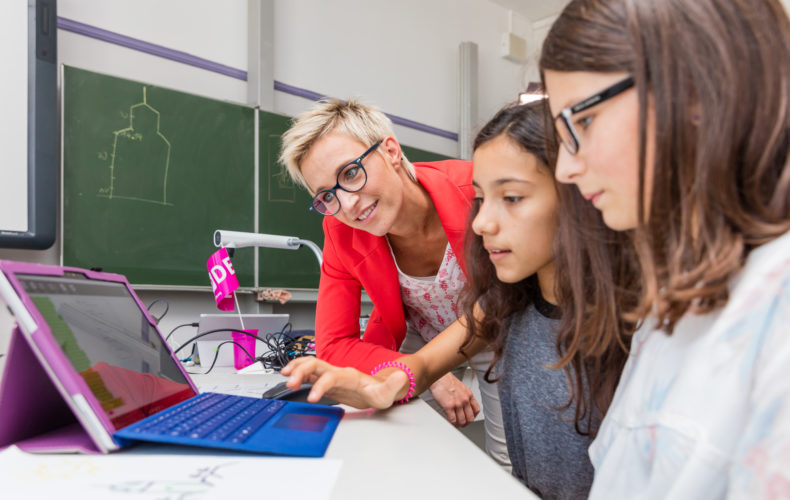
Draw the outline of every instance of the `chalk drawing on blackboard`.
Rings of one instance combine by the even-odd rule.
[[[143,101],[129,107],[129,127],[114,131],[113,147],[110,156],[110,186],[100,189],[98,196],[102,197],[127,199],[156,204],[172,206],[167,200],[167,181],[171,150],[170,142],[160,131],[160,112],[147,103],[147,88],[143,86]]]
[[[267,176],[268,180],[267,198],[269,202],[281,202],[294,203],[296,194],[296,186],[291,182],[282,165],[278,160],[278,154],[281,142],[281,136],[272,134],[268,136]]]

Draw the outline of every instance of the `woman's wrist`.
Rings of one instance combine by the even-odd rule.
[[[432,390],[436,387],[439,387],[448,383],[452,383],[456,380],[458,380],[453,373],[449,372],[436,379],[427,389]],[[451,376],[453,378],[447,378]]]
[[[387,361],[381,363],[372,369],[370,373],[371,376],[375,376],[378,374],[386,379],[394,370],[400,370],[407,374],[408,380],[408,384],[404,387],[405,391],[405,396],[395,402],[395,404],[403,404],[409,401],[414,395],[416,387],[416,380],[413,372],[406,364],[396,361]],[[399,393],[399,395],[403,392],[403,388]]]
[[[404,371],[398,368],[392,367],[386,367],[370,375],[383,384],[394,372]],[[410,387],[410,381],[407,377],[399,388],[393,397],[393,405],[398,400],[403,399],[409,391]]]

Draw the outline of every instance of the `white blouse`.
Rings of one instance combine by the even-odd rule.
[[[457,302],[461,291],[466,281],[456,256],[450,245],[448,244],[437,275],[425,277],[415,277],[407,275],[398,267],[399,282],[405,313],[405,318],[409,329],[418,333],[426,342],[430,340],[456,320],[459,315]]]
[[[680,320],[671,337],[647,324],[634,335],[631,355],[626,364],[612,404],[589,451],[596,472],[590,499],[633,499],[790,498],[790,232],[777,239],[752,251],[745,266],[730,285],[730,298],[726,306],[706,315],[687,315]]]

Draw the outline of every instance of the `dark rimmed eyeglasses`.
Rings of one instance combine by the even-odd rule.
[[[313,198],[309,209],[314,211],[324,216],[332,216],[339,212],[341,205],[336,193],[338,189],[351,193],[357,192],[365,186],[367,179],[366,171],[362,163],[363,159],[378,148],[382,141],[380,139],[361,155],[356,159],[343,166],[337,176],[337,182],[332,188],[319,191]]]
[[[579,149],[579,136],[572,122],[573,115],[580,113],[593,107],[617,95],[634,86],[635,82],[632,76],[629,76],[624,79],[585,99],[576,104],[562,109],[554,119],[556,132],[562,144],[571,155],[576,155]]]

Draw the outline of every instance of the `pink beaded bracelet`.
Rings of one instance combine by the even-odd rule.
[[[374,375],[381,370],[388,367],[393,367],[398,368],[405,372],[409,379],[409,388],[407,393],[404,398],[396,402],[396,404],[403,404],[409,401],[413,397],[416,386],[415,376],[409,367],[401,362],[393,361],[389,361],[385,362],[382,362],[371,370],[370,375]]]

